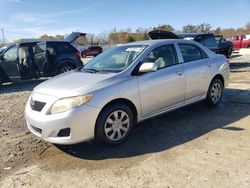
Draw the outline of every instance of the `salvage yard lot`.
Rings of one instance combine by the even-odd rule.
[[[201,102],[141,123],[135,128],[131,136],[123,145],[112,147],[96,142],[84,143],[71,146],[56,146],[45,142],[30,134],[26,127],[23,113],[25,104],[32,89],[43,80],[11,84],[6,84],[0,88],[0,163],[0,187],[47,187],[51,186],[56,187],[183,187],[250,187],[250,56],[234,54],[231,60],[231,71],[230,82],[218,107],[214,108],[207,108]]]

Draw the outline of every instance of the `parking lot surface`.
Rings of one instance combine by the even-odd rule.
[[[224,93],[221,103],[216,108],[208,108],[201,102],[143,122],[136,127],[127,141],[120,146],[112,147],[94,141],[70,146],[60,146],[47,143],[32,135],[26,127],[23,113],[25,104],[33,88],[45,79],[42,79],[19,83],[5,84],[0,88],[0,164],[0,187],[92,187],[242,187],[250,187],[250,56],[234,54],[231,59],[231,71],[230,82]]]

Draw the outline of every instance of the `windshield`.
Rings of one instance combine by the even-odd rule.
[[[115,47],[107,51],[93,59],[83,67],[83,70],[88,71],[88,70],[98,72],[119,72],[125,70],[142,52],[147,46],[143,45],[127,45],[125,46],[121,46]]]

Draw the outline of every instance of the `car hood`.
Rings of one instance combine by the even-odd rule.
[[[35,86],[34,92],[43,94],[53,96],[60,98],[74,96],[85,94],[86,94],[93,91],[93,90],[97,90],[108,85],[108,84],[112,84],[112,79],[113,81],[116,75],[117,74],[111,73],[107,74],[95,73],[91,73],[79,71],[74,70],[57,76],[50,79],[42,83],[36,87]]]

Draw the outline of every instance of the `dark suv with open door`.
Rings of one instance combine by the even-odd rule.
[[[20,80],[26,80],[36,78],[43,76],[53,76],[65,72],[69,71],[83,65],[80,59],[80,54],[77,50],[72,44],[78,37],[87,35],[85,33],[73,32],[67,37],[61,41],[46,41],[38,42],[40,41],[32,42],[28,42],[16,44],[7,47],[0,56],[0,84],[4,82],[12,82]]]

